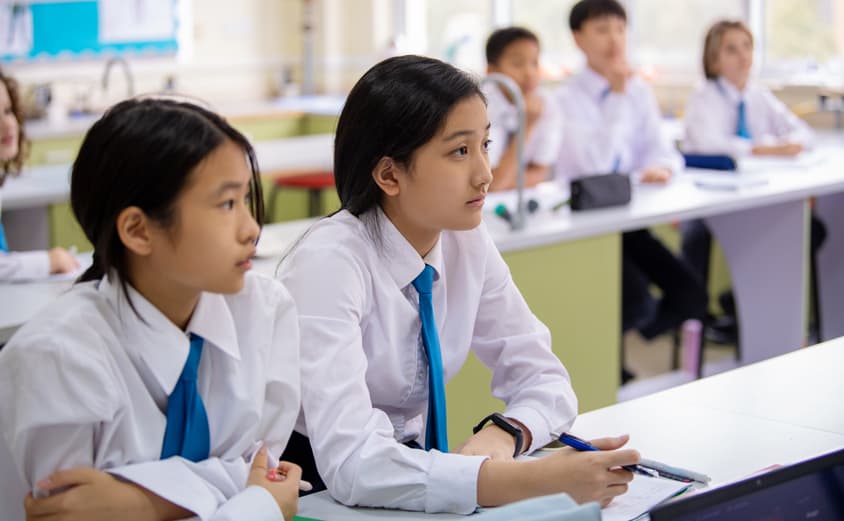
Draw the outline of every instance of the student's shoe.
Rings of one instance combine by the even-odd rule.
[[[715,319],[706,326],[705,331],[705,336],[708,341],[719,344],[726,345],[737,345],[738,339],[738,325],[736,317],[728,315],[724,315]]]

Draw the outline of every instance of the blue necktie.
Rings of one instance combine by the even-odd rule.
[[[736,135],[743,138],[747,139],[751,139],[751,136],[747,122],[745,101],[743,99],[739,101],[737,112],[737,118]]]
[[[429,387],[428,410],[425,450],[436,449],[442,452],[448,452],[446,409],[443,367],[439,339],[435,321],[432,300],[432,289],[434,274],[434,268],[428,264],[412,283],[419,295],[419,309],[422,327],[422,337],[428,360]]]
[[[210,451],[210,435],[206,411],[197,387],[197,372],[203,345],[203,338],[194,334],[190,334],[190,352],[177,384],[168,399],[167,414],[167,421],[161,455],[161,460],[176,455],[195,462],[208,459]]]
[[[8,252],[8,246],[6,241],[4,228],[1,222],[0,224],[0,252]]]

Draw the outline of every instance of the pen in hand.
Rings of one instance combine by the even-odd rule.
[[[567,433],[563,433],[558,438],[560,442],[578,451],[600,451],[600,449],[582,439]],[[625,465],[621,467],[626,470],[643,475],[654,477],[654,473],[651,471],[637,464],[638,465]]]

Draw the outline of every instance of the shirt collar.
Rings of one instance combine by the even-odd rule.
[[[598,101],[602,101],[609,89],[609,84],[608,80],[588,66],[586,66],[575,78],[583,90],[585,90],[590,98]]]
[[[113,274],[100,280],[99,290],[115,310],[118,318],[120,331],[117,337],[122,337],[126,349],[133,363],[143,362],[166,394],[170,395],[178,381],[188,356],[190,346],[188,333],[195,333],[205,339],[204,347],[215,348],[236,359],[240,358],[234,322],[224,297],[218,294],[202,293],[186,332],[177,327],[157,308],[131,286],[127,284],[128,296],[134,306],[133,310],[117,276]]]
[[[430,264],[435,270],[434,281],[438,280],[442,269],[442,261],[441,240],[438,239],[431,251],[423,259],[385,214],[379,206],[375,211],[380,222],[384,258],[388,260],[386,264],[391,276],[399,288],[403,288],[409,285],[424,269],[425,264]]]
[[[734,85],[722,77],[719,77],[715,80],[716,86],[721,94],[726,97],[727,100],[733,103],[737,103],[744,97],[744,93],[748,90],[746,87],[744,92],[739,91]]]

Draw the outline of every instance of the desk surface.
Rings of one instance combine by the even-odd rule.
[[[642,398],[585,413],[577,419],[573,431],[580,436],[590,438],[626,433],[631,435],[630,447],[637,449],[646,457],[703,472],[713,478],[712,485],[738,480],[772,464],[788,464],[844,447],[844,409],[840,405],[840,397],[844,395],[844,379],[840,376],[844,363],[844,337]],[[375,518],[394,519],[456,519],[460,517],[342,507],[322,493],[301,499],[299,513],[304,516],[344,521]]]

